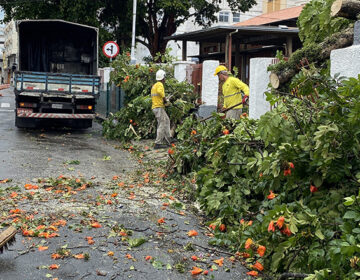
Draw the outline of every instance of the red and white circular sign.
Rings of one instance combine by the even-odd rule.
[[[104,55],[108,57],[108,58],[112,58],[116,57],[119,53],[120,49],[117,43],[113,41],[109,41],[105,43],[102,50],[103,50]]]

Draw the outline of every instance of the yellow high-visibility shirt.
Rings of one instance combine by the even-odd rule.
[[[164,104],[165,93],[164,86],[162,82],[158,82],[154,84],[151,90],[152,104],[152,109],[161,107],[165,107]]]
[[[237,78],[233,77],[229,77],[224,83],[222,87],[222,89],[224,97],[224,108],[228,108],[242,102],[242,96],[241,91],[247,96],[249,96],[249,88],[247,85]],[[239,105],[234,108],[234,109],[238,109],[243,107],[243,105]]]

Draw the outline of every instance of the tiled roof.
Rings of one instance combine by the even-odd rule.
[[[263,25],[286,20],[297,18],[300,14],[304,6],[299,6],[295,7],[284,9],[277,11],[261,15],[242,22],[235,24],[235,26],[250,26]]]

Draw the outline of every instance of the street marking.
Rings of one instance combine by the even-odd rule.
[[[14,110],[12,109],[0,109],[0,112],[14,112]]]
[[[10,103],[1,103],[1,106],[0,107],[3,108],[10,108]]]

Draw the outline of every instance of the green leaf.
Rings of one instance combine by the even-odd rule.
[[[356,218],[358,214],[354,211],[347,211],[344,216],[343,218],[346,219],[354,219]]]
[[[345,200],[344,205],[347,206],[351,206],[355,201],[355,196],[353,196],[344,198]]]
[[[144,243],[148,241],[147,240],[143,238],[136,238],[132,239],[129,239],[128,242],[130,246],[130,247],[135,248],[133,247],[138,247]]]
[[[162,269],[163,265],[163,263],[161,261],[155,260],[152,262],[153,267],[157,269]]]
[[[324,240],[325,238],[320,229],[317,229],[315,233],[315,234],[320,240]]]

